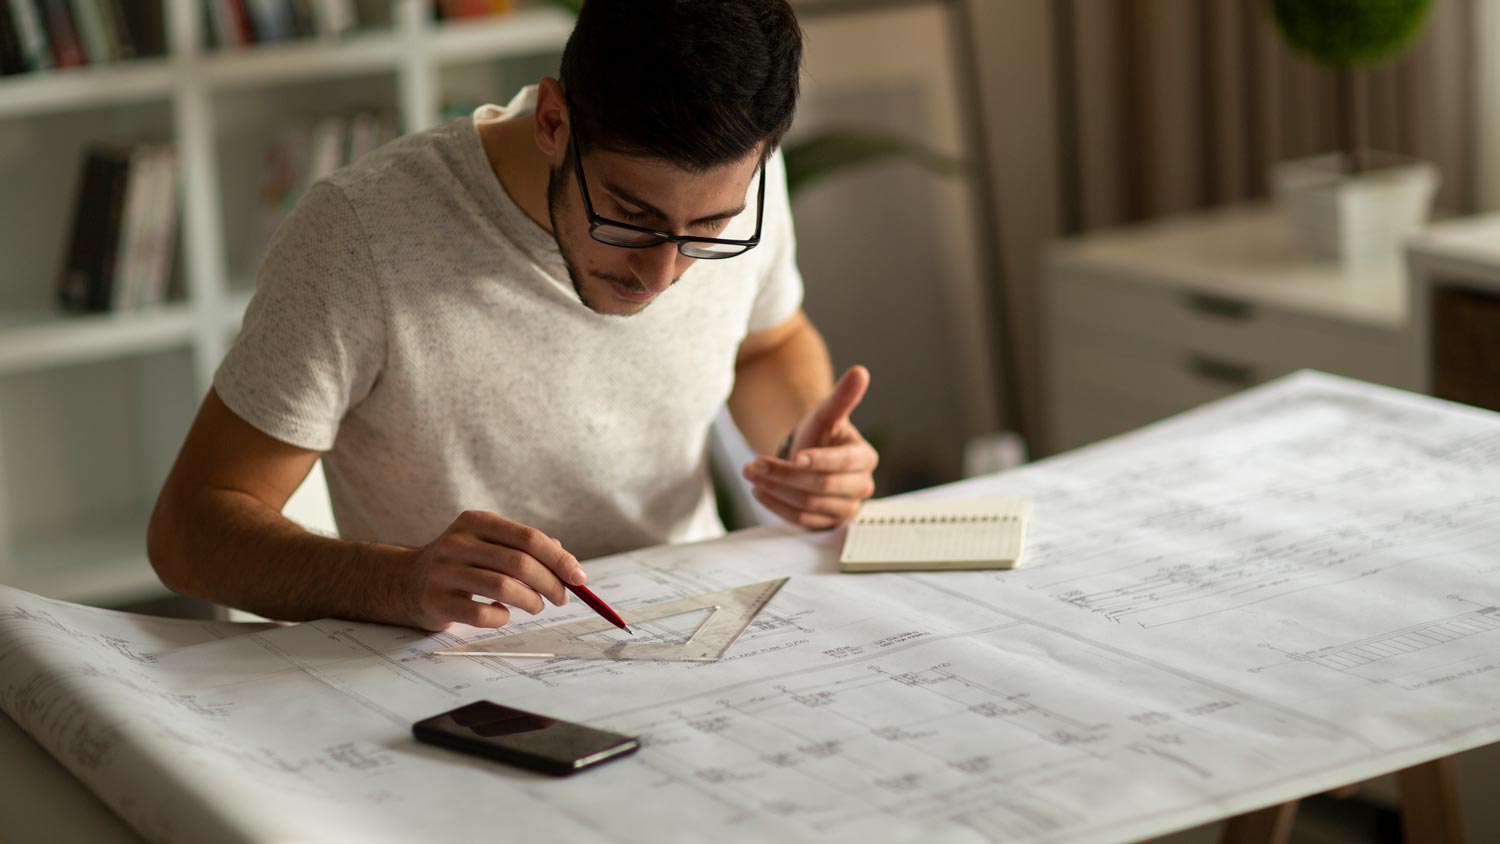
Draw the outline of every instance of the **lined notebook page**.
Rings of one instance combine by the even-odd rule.
[[[840,561],[842,570],[853,571],[947,568],[1011,568],[1018,562],[1023,545],[1025,525],[1031,510],[1031,498],[976,501],[919,501],[887,500],[866,502],[848,531]]]

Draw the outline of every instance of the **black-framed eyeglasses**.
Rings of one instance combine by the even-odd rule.
[[[589,234],[595,240],[608,245],[631,249],[651,248],[667,242],[675,244],[682,255],[696,259],[722,259],[740,255],[759,245],[762,229],[766,174],[764,161],[759,166],[759,185],[756,206],[756,222],[754,234],[748,239],[713,238],[678,235],[605,218],[596,213],[591,201],[577,145],[576,123],[570,126],[569,153],[573,160],[579,189],[589,226]]]

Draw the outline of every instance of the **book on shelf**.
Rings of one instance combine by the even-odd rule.
[[[433,0],[434,15],[436,19],[443,20],[478,17],[509,12],[514,9],[513,0]]]
[[[73,224],[58,283],[59,300],[66,309],[84,311],[129,310],[164,301],[172,269],[177,225],[177,188],[175,154],[166,144],[98,145],[86,154],[74,207]]]
[[[14,27],[14,33],[19,43],[26,71],[49,69],[55,64],[46,30],[43,25],[42,14],[37,0],[8,0],[7,5]]]
[[[55,68],[71,67],[133,58],[139,55],[162,55],[166,50],[161,3],[136,0],[0,0],[0,75],[11,75]]]
[[[165,145],[143,145],[135,148],[132,158],[133,173],[128,185],[115,281],[112,287],[111,308],[117,310],[127,310],[162,302],[166,298],[176,231],[176,161],[172,147]]]
[[[118,60],[133,58],[135,54],[135,49],[124,7],[124,0],[96,0],[101,8],[101,18],[104,25],[105,39],[113,59]],[[149,5],[133,1],[132,5]]]
[[[108,0],[115,10],[116,30],[122,57],[137,57],[164,56],[168,51],[164,3],[135,0]]]
[[[76,23],[73,19],[68,0],[41,0],[44,12],[43,20],[50,40],[55,66],[61,68],[80,66],[87,60],[77,34]]]
[[[241,46],[251,43],[251,39],[237,7],[241,0],[204,0],[206,13],[205,18],[207,25],[206,30],[214,35],[214,46],[224,47]]]
[[[253,31],[258,41],[273,42],[295,37],[297,32],[293,15],[293,4],[287,0],[246,0]]]
[[[0,2],[0,75],[9,75],[21,73],[27,70],[18,29],[8,2]]]
[[[343,35],[365,23],[353,0],[202,0],[205,24],[204,30],[208,45],[215,48],[234,47],[315,37],[330,37]]]
[[[202,22],[205,44],[210,47],[223,47],[233,45],[229,35],[229,23],[223,18],[224,13],[223,8],[219,0],[202,0]]]
[[[104,13],[101,0],[70,0],[70,6],[78,35],[83,48],[86,63],[95,63],[113,60],[114,56],[105,30]]]
[[[320,35],[331,36],[342,35],[355,27],[357,22],[353,0],[323,0],[314,4],[314,9]]]
[[[167,54],[163,0],[0,0],[0,76]],[[210,48],[238,47],[298,39],[342,36],[364,27],[390,25],[390,13],[381,0],[199,0],[202,9],[203,37]],[[464,16],[510,10],[512,0],[453,0],[462,5]]]
[[[104,310],[109,299],[102,283],[107,261],[105,240],[109,237],[116,199],[123,195],[124,177],[128,171],[128,154],[123,149],[99,147],[87,154],[74,208],[74,221],[59,285],[60,300],[65,307],[78,310]]]

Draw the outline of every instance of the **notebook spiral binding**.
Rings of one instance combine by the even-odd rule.
[[[993,523],[1017,521],[1018,517],[1014,514],[981,514],[977,515],[929,516],[868,516],[859,518],[856,523],[862,525],[898,525],[954,523]]]

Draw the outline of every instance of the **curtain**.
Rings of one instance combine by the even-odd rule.
[[[1056,0],[1057,86],[1061,102],[1064,230],[1077,231],[1265,196],[1269,166],[1276,161],[1331,151],[1337,148],[1333,73],[1285,45],[1271,20],[1268,0]],[[1435,161],[1444,176],[1437,202],[1440,209],[1466,213],[1476,207],[1477,131],[1474,94],[1476,58],[1469,35],[1480,0],[1433,0],[1425,31],[1399,59],[1361,72],[1355,86],[1364,146]]]

